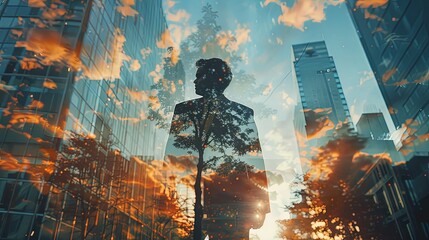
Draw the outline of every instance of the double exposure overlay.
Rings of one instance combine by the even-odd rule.
[[[0,239],[167,239],[171,240],[250,239],[429,239],[429,14],[429,2],[424,0],[253,0],[243,1],[189,0],[2,0],[0,4]]]

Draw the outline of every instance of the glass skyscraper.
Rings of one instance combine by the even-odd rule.
[[[428,92],[429,68],[429,16],[425,13],[429,7],[429,2],[421,0],[387,1],[383,6],[364,8],[359,5],[356,0],[347,1],[350,14],[355,25],[360,39],[376,78],[377,82],[388,108],[396,129],[403,128],[404,133],[400,139],[402,143],[398,146],[403,154],[410,157],[415,153],[429,152],[429,144],[427,135],[429,130],[429,98]]]
[[[158,99],[150,93],[154,80],[151,74],[166,59],[167,49],[159,47],[162,33],[168,29],[161,0],[141,1],[101,1],[97,0],[79,1],[33,1],[5,0],[0,6],[0,191],[0,239],[92,239],[110,238],[119,239],[158,239],[167,235],[174,236],[176,227],[168,233],[158,230],[163,223],[155,219],[168,202],[164,199],[171,198],[167,193],[158,191],[162,186],[149,181],[148,175],[157,170],[149,163],[164,152],[156,144],[162,134],[151,120],[147,110],[151,108],[156,110],[159,106]],[[81,170],[76,162],[81,160],[90,155],[93,159]],[[87,144],[96,144],[96,152],[84,152]],[[72,164],[63,167],[62,163]]]
[[[294,125],[301,153],[305,152],[300,148],[305,145],[314,147],[321,146],[327,142],[327,137],[331,136],[336,125],[345,122],[352,123],[350,114],[341,84],[336,68],[333,57],[329,55],[326,45],[324,41],[319,41],[294,45],[292,46],[293,58],[293,76],[298,89],[300,98],[294,116]]]

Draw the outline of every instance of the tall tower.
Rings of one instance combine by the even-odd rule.
[[[303,147],[316,147],[321,146],[327,141],[327,137],[331,135],[336,125],[345,122],[352,123],[350,114],[341,84],[333,58],[328,53],[326,45],[324,41],[319,41],[294,45],[292,46],[294,78],[298,88],[300,99],[296,108],[294,119],[294,126],[301,152],[303,152]]]
[[[361,1],[352,0],[346,2],[351,16],[372,69],[395,126],[398,129],[403,127],[400,146],[401,152],[409,158],[416,154],[420,155],[429,152],[429,140],[428,136],[429,126],[429,97],[427,93],[429,89],[429,16],[425,13],[429,6],[429,2],[422,0],[386,1],[382,4],[376,4],[368,6]]]

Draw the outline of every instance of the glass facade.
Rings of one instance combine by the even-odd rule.
[[[407,161],[393,167],[395,183],[386,182],[392,188],[384,193],[386,201],[389,207],[389,219],[394,221],[402,239],[424,239],[428,238],[426,211],[421,207],[427,205],[427,195],[416,197],[427,185],[428,158],[429,144],[427,136],[429,130],[428,109],[429,98],[427,94],[422,94],[428,90],[429,48],[429,19],[425,11],[429,6],[428,1],[408,0],[406,1],[389,1],[376,7],[364,8],[359,5],[358,1],[348,1],[347,6],[376,79],[397,131],[392,134],[392,138],[398,141],[395,144]],[[394,200],[395,191],[402,192],[403,200],[400,205]],[[380,176],[388,177],[392,174],[380,172]],[[424,171],[424,181],[419,181]],[[401,211],[400,206],[405,206],[406,211]],[[407,216],[403,216],[406,212]]]
[[[316,42],[293,45],[294,70],[296,75],[300,98],[304,111],[308,110],[325,109],[330,109],[329,118],[334,124],[346,121],[351,122],[350,114],[338,74],[332,57],[328,53],[325,42]]]
[[[429,6],[427,1],[413,0],[405,1],[390,1],[382,6],[374,8],[361,8],[356,5],[356,1],[347,1],[350,14],[358,32],[362,44],[374,73],[380,89],[388,108],[395,126],[398,129],[402,127],[407,128],[406,133],[402,137],[402,153],[411,157],[413,152],[428,152],[429,147],[426,135],[429,130],[429,123],[428,119],[429,110],[428,106],[429,99],[427,95],[428,86],[429,50],[428,46],[429,38],[428,25],[429,19],[425,11]]]
[[[0,239],[157,239],[176,236],[179,223],[175,220],[163,223],[159,218],[169,213],[163,205],[174,204],[170,193],[160,191],[163,185],[152,183],[147,175],[163,173],[151,164],[155,158],[160,159],[163,154],[163,140],[166,135],[151,121],[147,109],[156,109],[159,101],[150,94],[154,80],[149,73],[163,64],[168,49],[157,47],[162,43],[161,35],[168,29],[161,1],[83,1],[32,1],[6,0],[0,6],[0,87],[0,223]],[[86,146],[93,146],[92,151]]]

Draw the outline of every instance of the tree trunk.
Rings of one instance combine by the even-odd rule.
[[[197,173],[195,182],[194,186],[195,194],[195,199],[194,214],[195,212],[194,226],[193,239],[196,240],[201,240],[202,238],[202,223],[203,215],[202,196],[202,192],[201,185],[203,166],[203,156],[204,154],[202,150],[199,150],[199,157],[197,167]]]

